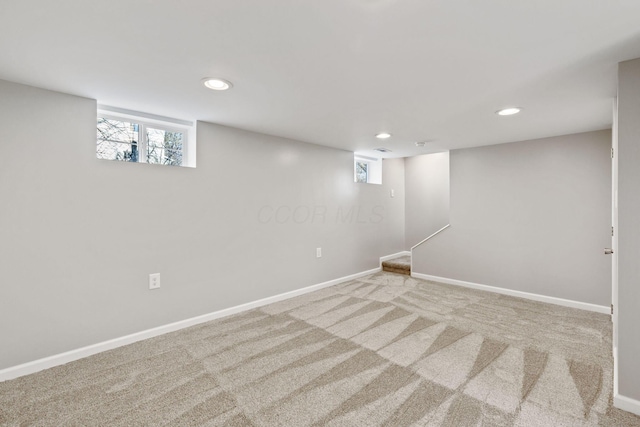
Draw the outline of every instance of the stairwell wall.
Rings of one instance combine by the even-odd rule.
[[[450,193],[449,170],[449,152],[444,152],[405,158],[405,244],[407,250],[444,226],[449,223],[449,197]]]
[[[604,306],[609,306],[611,299],[611,258],[603,255],[603,249],[611,244],[611,131],[599,131],[528,141],[450,151],[451,191],[450,198],[450,227],[413,251],[413,272],[440,277]]]

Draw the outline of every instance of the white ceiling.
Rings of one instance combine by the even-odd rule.
[[[612,100],[616,92],[617,62],[640,57],[640,0],[192,0],[180,2],[176,0],[0,0],[0,78],[96,99],[99,103],[182,119],[207,121],[364,153],[379,146],[393,150],[392,156],[404,156],[456,148],[499,143],[609,128],[611,124]],[[221,76],[233,82],[235,88],[225,93],[204,89],[200,79],[210,76]],[[493,112],[511,104],[524,108],[518,116],[500,117]],[[390,140],[378,141],[373,136],[381,130],[394,134]],[[414,146],[415,141],[429,141],[424,149]]]

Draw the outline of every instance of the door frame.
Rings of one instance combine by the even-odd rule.
[[[612,260],[612,324],[613,328],[612,333],[612,338],[614,369],[614,373],[613,377],[614,385],[613,390],[614,396],[618,395],[618,359],[617,355],[618,343],[618,247],[618,237],[619,233],[618,228],[618,100],[616,96],[613,101],[612,149],[612,200],[611,204],[612,222],[612,235],[611,248],[613,249]]]

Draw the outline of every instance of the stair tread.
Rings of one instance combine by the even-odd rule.
[[[404,256],[385,261],[382,264],[383,269],[390,269],[397,270],[410,271],[411,267],[411,256]]]

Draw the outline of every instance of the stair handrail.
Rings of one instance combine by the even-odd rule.
[[[429,236],[424,239],[415,245],[411,247],[411,251],[417,247],[421,245],[446,229],[450,227],[450,224],[448,224],[443,227]]]

